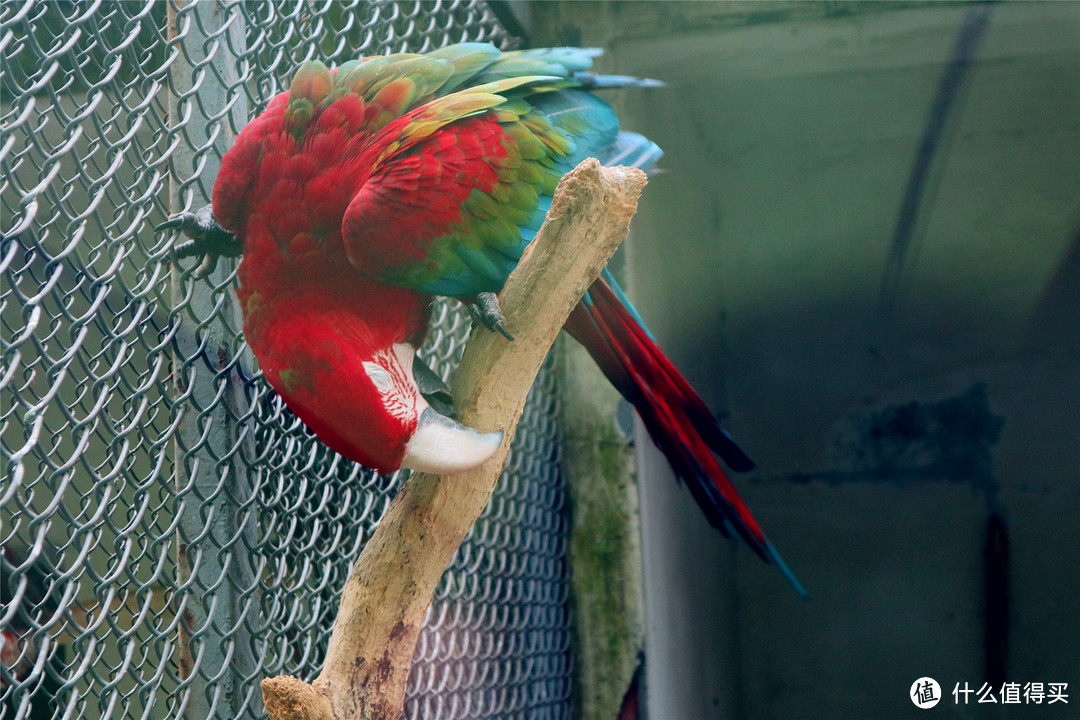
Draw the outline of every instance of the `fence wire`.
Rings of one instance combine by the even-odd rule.
[[[0,272],[0,331],[4,343],[0,382],[0,439],[6,468],[0,493],[0,719],[263,717],[259,679],[286,672],[309,681],[317,675],[347,571],[400,484],[399,476],[379,476],[327,451],[286,409],[261,379],[243,343],[232,291],[234,268],[223,263],[205,280],[194,278],[192,263],[171,261],[172,236],[152,232],[169,215],[206,204],[221,155],[244,123],[287,83],[297,65],[312,56],[339,63],[361,55],[427,50],[458,41],[512,42],[480,0],[433,2],[207,2],[7,0],[0,5]],[[534,388],[497,493],[444,576],[420,637],[405,707],[410,718],[568,718],[570,671],[564,495],[559,476],[554,375],[545,369]],[[445,378],[456,364],[469,326],[463,314],[448,302],[439,306],[424,354]]]

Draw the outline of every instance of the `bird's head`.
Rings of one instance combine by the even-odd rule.
[[[266,376],[288,405],[319,438],[339,454],[384,473],[404,468],[439,474],[455,474],[475,468],[494,455],[502,440],[502,431],[483,433],[465,426],[433,409],[422,395],[412,374],[416,348],[405,342],[388,344],[371,342],[369,333],[356,333],[335,323],[332,334],[321,336],[317,331],[293,338],[288,353],[273,353],[282,361],[276,362],[265,352],[260,359]]]
[[[503,435],[501,431],[483,433],[465,426],[433,409],[421,394],[414,377],[415,348],[407,343],[398,343],[360,363],[370,384],[367,389],[371,397],[371,438],[379,449],[387,448],[399,467],[439,474],[451,474],[463,472],[478,466],[493,455],[501,443]]]

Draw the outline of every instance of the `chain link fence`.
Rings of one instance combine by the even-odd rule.
[[[360,55],[425,50],[466,39],[511,44],[488,7],[477,0],[434,2],[202,2],[9,0],[0,5],[0,176],[3,364],[0,368],[0,433],[5,469],[0,490],[0,719],[264,717],[258,680],[286,672],[310,681],[317,673],[349,567],[397,489],[402,478],[378,476],[329,452],[292,416],[262,381],[243,343],[232,287],[235,267],[223,261],[205,280],[194,277],[192,262],[172,263],[173,236],[151,230],[172,214],[206,204],[221,156],[241,126],[287,83],[298,63],[315,56],[339,63]],[[410,718],[556,718],[569,716],[570,673],[566,522],[560,473],[554,375],[546,369],[535,386],[498,491],[444,577],[420,637],[405,710]],[[450,303],[439,305],[425,353],[430,365],[446,377],[458,359],[469,324]]]

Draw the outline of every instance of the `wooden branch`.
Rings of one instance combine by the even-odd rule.
[[[504,442],[494,457],[476,470],[456,476],[412,475],[394,499],[355,564],[346,583],[322,672],[311,685],[286,675],[261,681],[265,705],[271,720],[397,720],[402,715],[407,680],[418,634],[440,577],[494,491],[531,384],[568,315],[624,238],[646,180],[641,170],[620,167],[606,168],[591,157],[565,176],[559,184],[547,219],[499,296],[514,342],[486,330],[472,333],[453,383],[460,422],[482,431],[505,430]]]

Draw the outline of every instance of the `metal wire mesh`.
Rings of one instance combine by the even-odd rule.
[[[0,4],[0,177],[3,365],[0,369],[0,437],[6,469],[0,489],[0,718],[231,718],[264,716],[257,681],[282,672],[310,680],[316,675],[349,566],[384,511],[401,479],[376,475],[325,450],[282,405],[258,374],[244,346],[232,291],[234,268],[223,263],[205,281],[193,277],[191,264],[172,265],[170,236],[152,233],[153,224],[206,203],[219,159],[243,124],[280,90],[300,61],[317,56],[333,62],[389,51],[421,51],[462,40],[510,41],[480,0],[389,2],[192,3],[13,0]],[[565,717],[569,715],[569,643],[564,502],[559,474],[554,375],[545,369],[534,389],[497,494],[443,578],[418,645],[405,712],[412,718]],[[447,376],[456,362],[469,326],[457,308],[440,305],[425,352],[431,366]]]

